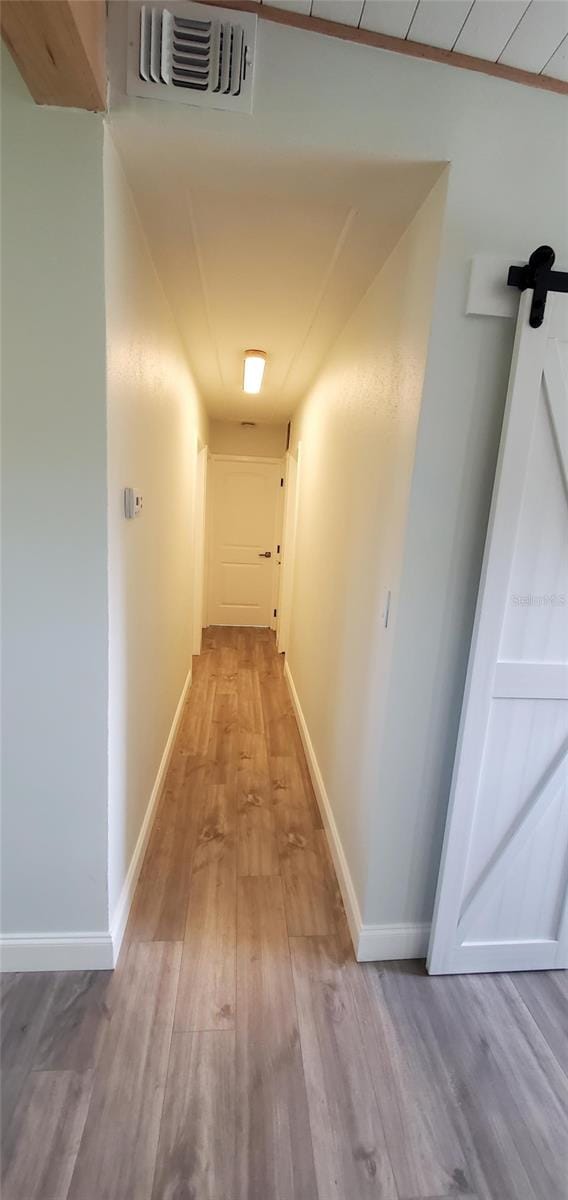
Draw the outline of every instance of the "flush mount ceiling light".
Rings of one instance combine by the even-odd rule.
[[[243,381],[243,389],[245,393],[252,394],[258,394],[261,390],[266,362],[266,353],[259,350],[246,350],[244,358]]]

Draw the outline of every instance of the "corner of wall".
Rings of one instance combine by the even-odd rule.
[[[135,891],[165,782],[175,742],[192,682],[192,672],[190,668],[179,700],[160,764],[124,883],[113,913],[110,916],[110,933],[113,955],[113,966],[117,963]]]
[[[286,660],[284,672],[293,705],[310,774],[341,892],[348,926],[357,962],[411,959],[424,957],[427,949],[429,926],[421,924],[392,923],[380,926],[364,924],[356,891],[326,788],[289,666]]]
[[[162,282],[108,121],[105,126],[105,279],[106,283],[109,590],[109,805],[108,820],[109,922],[115,957],[118,953],[190,681],[193,644],[193,571],[192,528],[198,446],[208,441],[208,419],[188,362],[186,348]],[[125,521],[120,500],[125,484],[137,486],[145,495],[144,510],[137,521]]]
[[[426,931],[423,921],[405,920],[404,906],[395,904],[384,914],[373,904],[373,877],[377,870],[375,835],[379,757],[383,743],[411,485],[433,310],[449,169],[444,167],[349,321],[311,391],[295,414],[292,446],[301,438],[303,450],[298,585],[294,590],[293,626],[286,672],[342,890],[358,958],[410,957],[424,952]],[[380,617],[388,589],[391,598],[388,631]],[[311,585],[305,583],[309,555]],[[333,592],[333,602],[321,601]],[[325,678],[325,689],[315,682]]]
[[[109,966],[106,834],[108,639],[106,490],[105,329],[103,255],[103,117],[83,110],[36,106],[4,44],[2,48],[2,283],[10,302],[2,310],[3,460],[3,756],[2,963],[5,970],[66,969]]]

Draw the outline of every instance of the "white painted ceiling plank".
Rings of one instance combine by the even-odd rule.
[[[542,71],[568,32],[568,4],[563,0],[533,0],[498,60],[507,65],[538,73]]]
[[[502,52],[529,5],[529,0],[476,0],[454,47],[455,51],[495,62]]]
[[[363,8],[363,0],[313,0],[312,11],[312,16],[352,26],[358,26]]]
[[[259,345],[270,354],[270,368],[260,402],[264,417],[286,420],[317,374],[330,347],[441,173],[441,165],[429,162],[399,163],[378,160],[370,171],[367,159],[346,162],[341,156],[321,155],[310,165],[300,147],[289,147],[284,160],[278,147],[244,148],[226,135],[224,155],[218,156],[198,129],[188,131],[183,110],[172,107],[173,122],[165,120],[158,104],[145,120],[144,139],[132,138],[128,122],[119,134],[119,146],[166,293],[179,320],[200,391],[216,416],[249,420],[259,416],[258,399],[242,397],[242,347]]]
[[[360,23],[360,28],[394,37],[405,38],[417,5],[417,0],[365,0],[362,17]]]
[[[311,11],[311,0],[261,0],[265,5],[278,8],[285,11],[292,11],[304,15],[309,16]]]
[[[545,75],[568,82],[568,35],[563,41],[547,63],[542,73]]]
[[[472,6],[472,0],[420,0],[418,7],[408,33],[408,40],[424,43],[438,48],[451,49],[456,40]]]

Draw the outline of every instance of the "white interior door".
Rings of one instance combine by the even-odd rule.
[[[210,465],[210,507],[208,568],[209,584],[208,623],[214,625],[255,626],[274,626],[274,606],[276,551],[279,538],[278,522],[282,465],[279,461],[231,458],[227,456],[213,456]]]
[[[521,297],[510,381],[461,722],[428,963],[430,973],[568,968],[568,296],[548,294],[545,322],[539,330],[529,327],[532,290]]]

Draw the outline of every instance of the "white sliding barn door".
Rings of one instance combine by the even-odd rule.
[[[568,296],[549,294],[544,325],[534,330],[529,324],[532,290],[521,296],[514,351],[455,765],[428,962],[430,973],[568,968]]]

